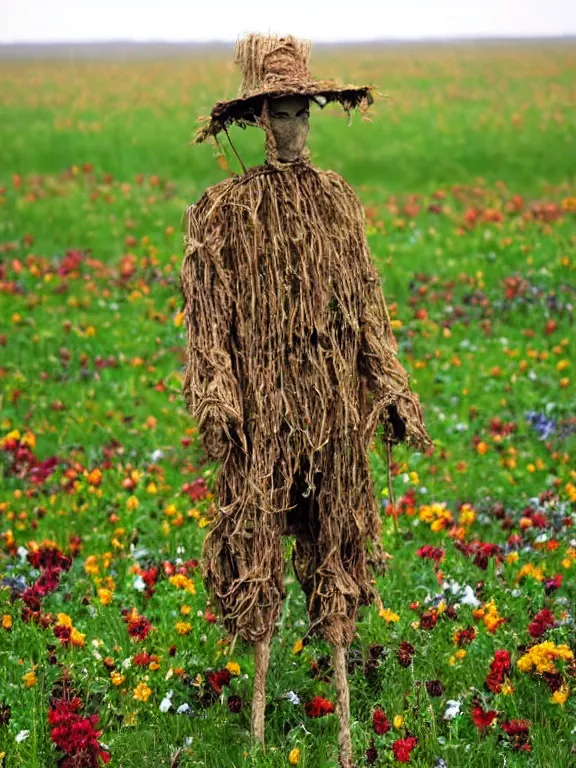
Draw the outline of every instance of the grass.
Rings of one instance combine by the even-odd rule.
[[[317,695],[333,699],[326,645],[318,640],[293,653],[306,628],[304,598],[289,571],[288,595],[273,647],[268,696],[266,755],[250,745],[251,649],[238,642],[231,660],[225,631],[210,619],[198,564],[203,536],[214,512],[213,483],[218,466],[206,462],[180,393],[184,346],[178,279],[182,247],[180,221],[184,208],[237,164],[231,152],[219,165],[211,147],[189,147],[197,116],[237,89],[237,78],[228,60],[210,58],[145,61],[1,62],[0,69],[0,565],[4,580],[0,595],[0,766],[54,768],[62,754],[51,741],[47,710],[65,669],[82,702],[82,715],[96,714],[114,767],[159,766],[287,766],[290,752],[305,768],[336,766],[336,717],[308,718],[303,705]],[[351,655],[352,738],[359,765],[369,764],[366,752],[374,742],[376,765],[395,765],[392,743],[412,733],[419,740],[409,759],[413,766],[569,766],[575,762],[575,666],[569,659],[555,662],[563,695],[552,701],[554,682],[515,665],[531,645],[545,641],[574,646],[574,530],[576,494],[573,327],[576,209],[573,91],[574,48],[565,44],[343,49],[315,58],[316,72],[358,82],[374,82],[388,95],[377,103],[372,123],[348,122],[335,107],[313,113],[309,147],[318,166],[336,170],[355,185],[366,208],[369,240],[395,327],[399,354],[421,399],[436,450],[433,456],[395,449],[394,481],[400,535],[397,539],[387,505],[386,455],[377,440],[371,453],[375,491],[382,500],[386,549],[394,557],[378,585],[385,606],[398,616],[387,622],[374,607],[363,609]],[[56,588],[42,597],[35,617],[26,612],[21,591],[38,580],[33,553],[53,542],[73,559]],[[495,693],[484,686],[496,650],[509,650],[512,663],[503,692]],[[262,161],[262,142],[257,130],[234,131],[234,141],[248,165]],[[132,641],[121,608],[137,608],[155,627],[143,641]],[[442,587],[450,581],[471,586],[480,607],[495,601],[498,622]],[[502,548],[479,566],[456,547],[478,541]],[[207,672],[232,661],[233,674],[221,697],[212,694]],[[529,720],[528,752],[501,728],[510,719]],[[557,624],[537,639],[528,626],[542,607],[551,610]],[[475,726],[470,713],[475,702],[499,715],[485,731]],[[380,706],[394,724],[386,735],[374,734],[371,717]],[[188,590],[177,589],[168,576],[178,561],[187,563]],[[138,576],[156,565],[158,572],[151,596],[138,589]],[[477,631],[470,645],[457,646],[453,633],[470,625]],[[57,636],[67,616],[80,635],[67,644]],[[444,552],[439,564],[415,554],[425,544]],[[397,661],[402,641],[415,647],[409,667]],[[133,656],[143,650],[159,658],[139,667]],[[445,718],[449,700],[460,700],[460,715]],[[442,681],[441,696],[430,696],[425,682]],[[151,688],[146,702],[133,697],[141,682]],[[240,713],[229,712],[230,695],[242,697]],[[173,705],[164,713],[159,706],[171,689]],[[564,577],[559,589],[545,584],[558,573]],[[178,634],[177,623],[191,624],[188,634]],[[431,610],[438,622],[424,630]],[[59,458],[53,471],[42,461]]]

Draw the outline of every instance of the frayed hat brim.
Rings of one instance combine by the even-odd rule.
[[[312,84],[305,84],[297,83],[291,86],[285,86],[271,90],[263,90],[246,97],[238,97],[234,99],[217,102],[212,109],[209,117],[204,119],[204,124],[198,131],[192,143],[200,143],[226,129],[230,124],[235,123],[242,125],[257,123],[264,99],[298,95],[307,96],[322,106],[331,102],[339,102],[346,111],[358,108],[364,113],[374,101],[373,86],[360,86],[350,85],[340,86],[332,82],[317,81]]]

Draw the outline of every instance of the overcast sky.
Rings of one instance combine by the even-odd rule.
[[[289,33],[319,41],[393,39],[486,36],[550,36],[576,34],[576,0],[331,0],[179,0],[0,0],[0,42],[69,42],[125,40],[144,41],[231,41],[250,31],[283,34]]]

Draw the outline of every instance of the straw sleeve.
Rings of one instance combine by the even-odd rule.
[[[237,429],[242,424],[243,416],[241,391],[232,364],[230,330],[232,326],[233,298],[227,286],[226,272],[217,248],[218,230],[211,230],[209,239],[203,220],[204,201],[202,197],[198,204],[190,206],[186,211],[186,229],[184,239],[184,256],[180,276],[181,291],[184,298],[184,319],[187,336],[187,359],[182,390],[189,411],[197,422],[204,441],[204,446],[211,458],[220,458],[227,442],[238,436]],[[221,434],[220,449],[213,445],[217,434]]]
[[[365,229],[365,215],[359,198],[349,184],[343,184],[350,206],[355,210],[353,238],[361,245],[355,252],[359,255],[360,305],[359,325],[361,341],[358,361],[361,374],[365,377],[368,391],[369,405],[366,420],[366,434],[372,436],[379,422],[387,425],[389,435],[397,442],[405,441],[409,444],[424,451],[432,446],[433,442],[425,426],[423,410],[417,394],[411,390],[409,375],[398,358],[398,344],[393,331],[386,301],[382,289],[381,278],[372,260]]]

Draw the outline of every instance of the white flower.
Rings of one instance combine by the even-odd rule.
[[[27,730],[22,730],[16,735],[15,739],[17,743],[19,743],[25,740],[29,737],[31,731]]]
[[[463,589],[463,595],[458,599],[462,604],[467,605],[474,607],[479,607],[481,603],[476,597],[472,588],[470,585],[465,585]]]
[[[446,702],[447,706],[444,715],[444,719],[451,720],[455,718],[460,713],[461,709],[461,700],[449,700]]]
[[[172,704],[171,700],[173,695],[173,690],[169,690],[161,702],[159,708],[161,712],[165,713],[171,708]]]
[[[290,691],[285,694],[285,698],[291,703],[295,705],[299,705],[300,703],[300,699],[296,693],[292,691]]]
[[[162,450],[158,449],[157,449],[152,452],[151,456],[151,460],[153,463],[157,463],[159,461],[164,457],[164,454]]]
[[[190,706],[188,703],[184,703],[178,707],[176,711],[177,714],[186,714],[190,712],[191,710]]]
[[[28,550],[23,546],[19,546],[17,550],[17,553],[20,558],[21,562],[23,563],[25,562],[27,558]]]
[[[146,585],[141,575],[137,575],[133,582],[133,588],[137,590],[142,592],[146,589]]]

